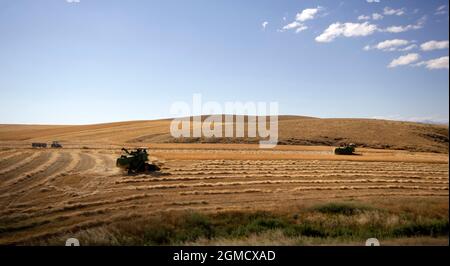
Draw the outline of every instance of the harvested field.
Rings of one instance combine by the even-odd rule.
[[[388,150],[358,149],[358,156],[337,156],[332,154],[332,148],[323,146],[285,146],[272,150],[260,150],[257,145],[245,144],[151,144],[151,159],[162,166],[162,172],[146,175],[127,175],[115,168],[115,160],[120,150],[109,146],[90,148],[37,149],[26,148],[21,145],[14,149],[12,143],[7,143],[0,152],[0,244],[53,244],[70,235],[79,234],[81,238],[89,232],[99,232],[123,221],[139,221],[160,215],[188,212],[211,214],[233,212],[245,212],[264,211],[291,214],[319,204],[348,201],[374,206],[392,213],[392,222],[401,225],[412,215],[443,221],[448,226],[448,166],[448,154]],[[186,239],[193,243],[247,243],[262,236],[249,235],[240,240],[212,239]],[[281,238],[270,243],[307,244],[304,237],[297,236],[294,240]],[[426,243],[443,244],[445,240],[425,234]],[[96,241],[85,240],[93,244],[115,244],[106,240]],[[405,243],[404,239],[396,242],[389,234],[389,243]],[[344,243],[356,243],[354,238]],[[320,215],[307,213],[318,219]],[[277,231],[265,233],[277,235]],[[423,203],[430,204],[424,208]],[[362,216],[357,219],[367,219]]]

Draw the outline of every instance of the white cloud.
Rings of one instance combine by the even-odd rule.
[[[449,69],[449,56],[443,56],[445,57],[435,58],[437,59],[428,60],[426,63],[426,67],[429,69]]]
[[[78,0],[66,0],[67,3],[79,3],[82,1]]]
[[[403,46],[409,44],[409,41],[400,39],[395,39],[391,40],[386,40],[377,44],[376,47],[376,48],[381,50],[388,49],[394,47]]]
[[[288,24],[283,27],[282,29],[285,30],[293,29],[302,25],[300,22],[295,21],[293,22]]]
[[[301,28],[305,28],[306,30],[305,26],[306,27],[305,25],[297,21],[295,21],[286,25],[282,28],[283,31],[287,30]]]
[[[270,22],[265,21],[262,23],[262,27],[264,31],[265,29],[269,23]]]
[[[415,65],[418,66],[424,66],[428,69],[432,70],[437,69],[449,69],[449,56],[444,56],[439,58],[438,58],[420,62]]]
[[[395,50],[399,47],[404,46],[409,44],[409,41],[400,39],[395,39],[391,40],[386,40],[377,44],[375,48],[380,50],[391,51]]]
[[[321,34],[314,39],[318,42],[331,42],[336,38],[340,36],[349,37],[363,36],[367,36],[373,34],[377,30],[377,26],[369,23],[370,22],[358,23],[343,23],[337,22],[332,24]]]
[[[372,19],[375,20],[380,20],[384,18],[384,16],[378,13],[373,13],[372,15]]]
[[[307,8],[296,14],[296,20],[282,27],[282,29],[277,31],[283,32],[283,31],[294,29],[297,34],[298,33],[308,28],[307,26],[302,23],[305,21],[310,20],[315,18],[315,17],[322,8],[322,7],[318,6],[317,8]],[[285,20],[285,18],[282,19]]]
[[[394,39],[390,40],[386,40],[379,43],[373,46],[367,45],[363,48],[364,50],[368,51],[372,49],[376,49],[384,51],[408,51],[413,49],[417,47],[418,46],[414,44],[410,44],[411,42],[407,40],[397,39]]]
[[[304,25],[300,25],[302,26],[296,28],[295,32],[298,33],[307,29],[308,29],[308,27]]]
[[[440,49],[445,49],[449,48],[449,41],[438,41],[432,40],[421,44],[421,46],[420,46],[423,51],[430,51]]]
[[[385,31],[393,33],[398,33],[406,31],[410,29],[412,25],[407,25],[409,26],[391,26],[387,28],[386,29]]]
[[[360,20],[370,20],[371,17],[369,16],[364,15],[360,15],[360,17],[359,15],[357,19]]]
[[[423,17],[419,19],[417,23],[413,25],[412,24],[404,26],[391,26],[381,31],[383,31],[393,33],[398,33],[407,31],[411,30],[415,30],[423,28],[423,26],[426,20],[426,16],[423,16]]]
[[[384,18],[384,16],[378,13],[373,13],[371,16],[367,15],[362,15],[358,16],[357,20],[369,20],[371,19],[376,20],[380,20]]]
[[[445,10],[447,6],[446,5],[443,5],[439,6],[436,10],[436,11],[440,11]]]
[[[389,68],[393,68],[399,66],[408,65],[416,61],[420,58],[419,54],[415,53],[409,53],[409,54],[402,56],[399,57],[391,61],[391,62],[388,66]]]
[[[404,8],[398,9],[393,9],[389,7],[385,7],[383,10],[383,14],[386,15],[395,15],[400,16],[405,14],[405,12]]]
[[[305,9],[301,12],[296,15],[296,21],[305,22],[303,21],[314,19],[314,18],[320,10],[322,8],[319,6],[316,8],[309,8]]]
[[[447,14],[447,5],[443,5],[439,6],[436,10],[435,15],[440,15]]]
[[[367,3],[380,3],[380,0],[366,0]]]
[[[418,47],[417,46],[416,44],[412,44],[408,46],[405,46],[407,47],[396,49],[399,51],[409,51]]]

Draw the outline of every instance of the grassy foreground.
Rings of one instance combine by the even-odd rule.
[[[378,238],[382,244],[397,245],[448,245],[449,222],[447,212],[429,213],[415,210],[411,211],[407,209],[402,211],[376,208],[372,206],[344,202],[342,203],[328,203],[305,208],[293,213],[283,213],[260,211],[246,212],[240,211],[216,213],[199,213],[195,212],[161,213],[150,218],[119,222],[101,227],[89,229],[68,235],[78,238],[82,245],[234,245],[259,245],[263,244],[278,245],[338,245],[342,244],[361,245],[367,238],[374,237]],[[37,241],[29,244],[48,245],[63,245],[66,238],[62,237],[55,237]]]

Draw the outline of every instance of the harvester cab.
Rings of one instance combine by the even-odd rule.
[[[127,174],[141,173],[159,171],[161,168],[154,164],[148,163],[149,161],[147,150],[144,148],[139,148],[135,150],[130,152],[126,149],[122,147],[122,151],[126,154],[121,155],[116,161],[116,166],[125,170],[129,173]]]

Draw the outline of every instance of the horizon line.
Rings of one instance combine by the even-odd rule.
[[[107,121],[90,123],[75,123],[71,124],[49,123],[4,123],[0,122],[0,126],[16,125],[31,126],[85,126],[111,124],[117,123],[136,122],[145,122],[163,120],[170,120],[180,118],[191,118],[200,116],[203,117],[218,116],[216,115],[227,116],[243,116],[245,117],[254,116],[258,117],[262,115],[222,114],[203,114],[199,115],[183,116],[163,117],[148,119],[139,119]],[[398,122],[417,123],[421,124],[444,125],[449,126],[449,119],[429,119],[425,118],[416,120],[396,118],[392,118],[380,116],[366,117],[326,117],[312,116],[292,114],[282,114],[276,116],[281,117],[293,117],[309,119],[343,119],[366,120],[370,120],[391,121]]]

